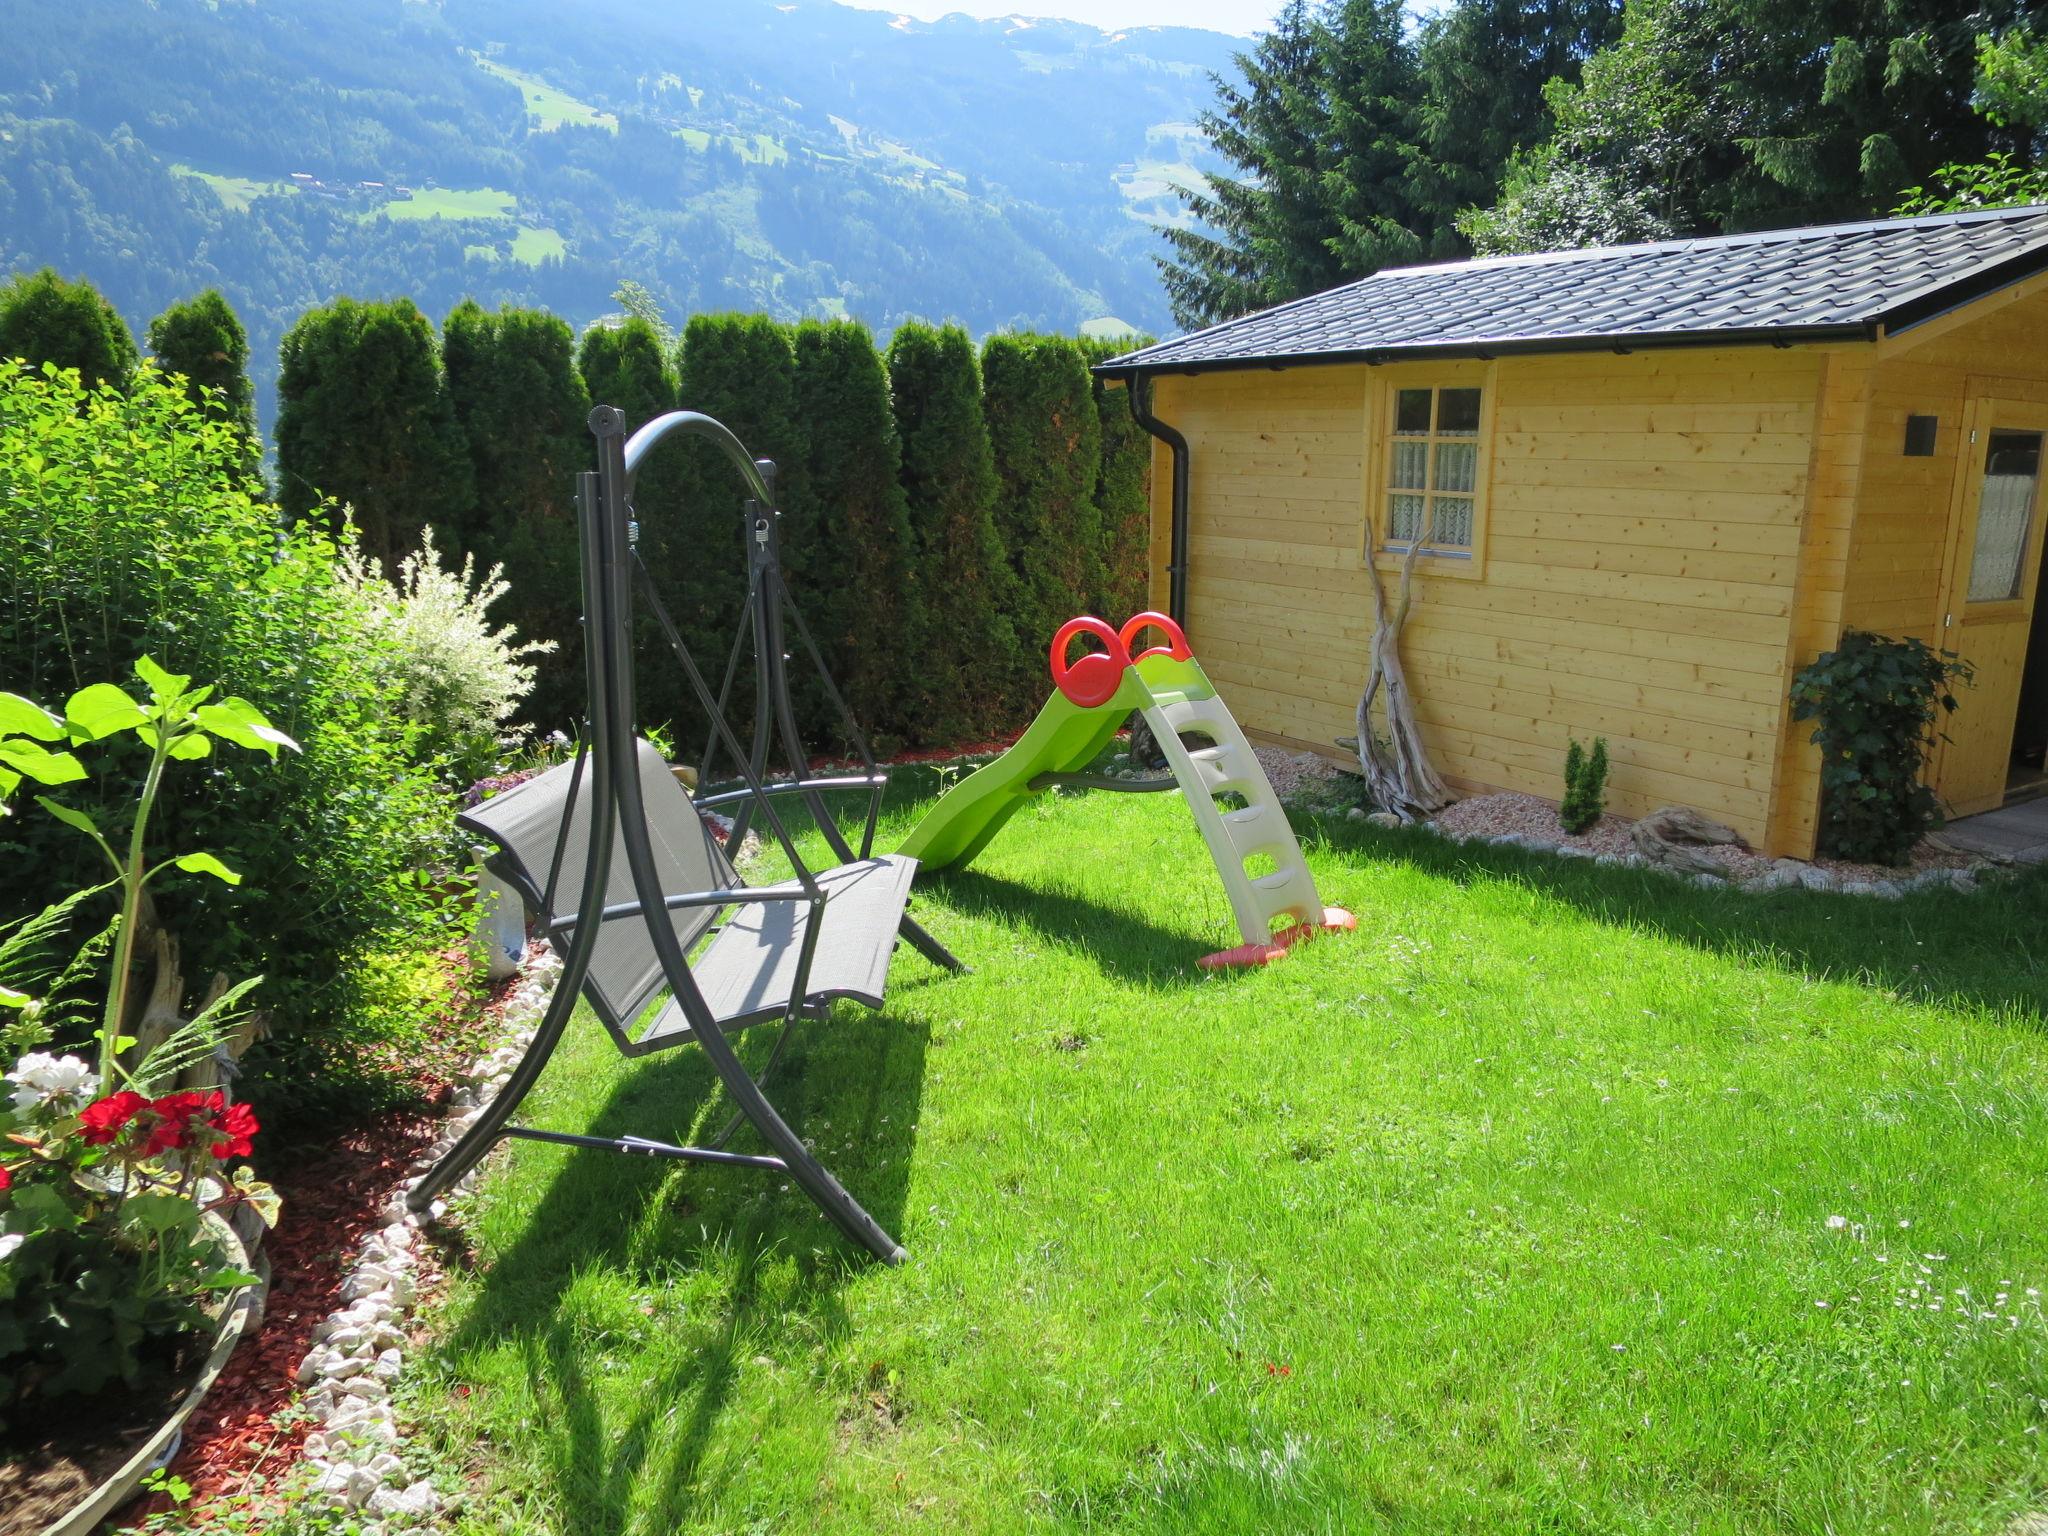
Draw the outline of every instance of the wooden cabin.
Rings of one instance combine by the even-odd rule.
[[[1811,854],[1818,801],[1817,755],[1786,704],[1792,675],[1851,627],[1919,638],[1959,653],[1977,669],[1930,770],[1953,816],[1991,808],[2039,783],[2048,729],[2048,624],[2036,621],[2042,541],[2038,489],[2048,421],[2048,208],[2035,207],[1397,269],[1113,359],[1099,370],[1131,384],[1133,410],[1154,436],[1152,601],[1175,612],[1234,711],[1256,736],[1331,753],[1352,733],[1374,623],[1366,559],[1391,587],[1411,539],[1428,529],[1402,652],[1436,766],[1462,791],[1510,789],[1556,799],[1568,740],[1605,736],[1612,756],[1609,807],[1627,816],[1678,803],[1719,818],[1774,854]]]

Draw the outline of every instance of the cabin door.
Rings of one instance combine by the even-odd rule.
[[[1969,402],[1952,506],[1941,641],[1974,669],[1974,684],[1955,689],[1958,707],[1943,726],[1948,737],[1936,757],[1934,787],[1952,817],[1997,808],[2023,770],[2014,763],[2016,738],[2024,751],[2034,732],[2021,730],[2020,711],[2042,561],[2042,477],[2048,465],[2048,406],[1979,397]],[[2041,678],[2024,691],[2039,704]]]

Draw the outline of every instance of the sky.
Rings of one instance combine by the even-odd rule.
[[[888,10],[929,21],[957,11],[984,19],[1015,14],[1048,16],[1087,23],[1108,30],[1141,25],[1173,25],[1199,27],[1248,37],[1266,29],[1279,6],[1278,0],[911,0],[907,3],[890,3],[886,0],[848,0],[864,9]]]
[[[1283,0],[911,0],[907,3],[892,3],[888,0],[844,0],[863,9],[887,10],[929,21],[959,11],[983,19],[1015,14],[1041,15],[1086,23],[1108,30],[1147,25],[1172,25],[1196,27],[1248,37],[1267,29]],[[1444,0],[1409,0],[1410,15],[1425,16],[1440,8]]]

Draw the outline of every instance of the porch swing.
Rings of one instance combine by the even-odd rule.
[[[488,865],[519,892],[564,962],[552,998],[531,1043],[501,1090],[407,1197],[421,1212],[502,1138],[519,1138],[658,1158],[760,1169],[789,1175],[841,1230],[889,1264],[905,1252],[815,1157],[762,1091],[800,1019],[822,1019],[836,998],[882,1007],[892,952],[900,937],[949,971],[966,967],[906,913],[916,860],[871,852],[886,780],[782,580],[773,462],[753,459],[729,428],[698,412],[669,412],[627,436],[622,411],[601,405],[590,413],[598,467],[577,476],[589,726],[574,758],[466,812],[458,824],[494,845]],[[719,448],[744,482],[748,591],[720,692],[714,697],[639,557],[631,501],[636,474],[656,445],[673,436],[700,437]],[[583,1136],[508,1123],[558,1045],[579,996],[586,998],[622,1053],[633,1057],[694,1042],[704,1050],[738,1110],[711,1145],[683,1146],[636,1136]],[[740,784],[693,802],[635,724],[633,596],[636,586],[711,727],[698,782],[708,788],[722,748]],[[860,773],[814,777],[789,696],[785,652],[792,626],[863,765]],[[784,851],[792,877],[775,885],[746,886],[698,812],[730,805],[734,850],[756,818]],[[800,796],[837,863],[817,870],[801,856],[775,801]],[[747,642],[754,652],[754,732],[744,752],[725,714]],[[777,1021],[782,1029],[760,1078],[747,1071],[726,1035],[751,1024]],[[865,791],[866,808],[856,853],[825,796]],[[764,1156],[730,1151],[724,1145],[741,1123],[751,1123],[770,1149]],[[789,776],[768,783],[771,749],[778,738]]]

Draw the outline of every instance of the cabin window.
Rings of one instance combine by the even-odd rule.
[[[1385,546],[1404,549],[1420,536],[1426,538],[1426,553],[1470,559],[1474,546],[1482,391],[1476,387],[1400,388],[1393,390],[1385,511]]]

